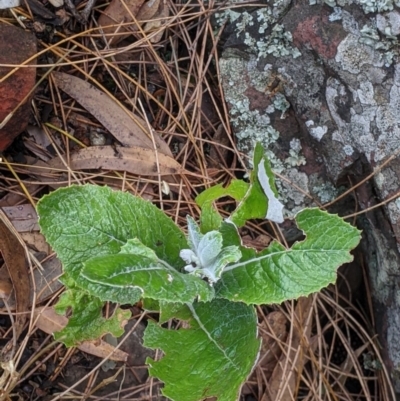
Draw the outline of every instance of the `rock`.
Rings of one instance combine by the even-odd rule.
[[[33,95],[31,92],[36,80],[36,67],[24,67],[18,69],[4,81],[0,83],[0,127],[0,151],[5,150],[12,142],[14,138],[24,131],[28,123],[31,108],[30,101]],[[17,27],[0,22],[0,64],[10,64],[17,65],[22,63],[36,53],[36,40],[33,34]],[[0,67],[0,75],[1,79],[14,68]],[[4,120],[8,118],[13,111],[15,112],[3,127]],[[29,64],[35,64],[37,59],[33,59]]]
[[[400,11],[389,0],[381,11],[379,2],[341,1],[303,0],[294,2],[270,0],[263,8],[239,13],[227,11],[232,21],[227,30],[232,33],[227,39],[220,63],[221,78],[239,150],[250,156],[255,142],[260,141],[265,148],[275,171],[286,177],[304,193],[279,179],[277,185],[286,207],[288,217],[306,206],[330,202],[349,185],[349,177],[353,185],[376,169],[398,149],[400,141],[400,66],[396,33],[400,28]],[[370,276],[377,321],[376,327],[384,348],[384,357],[396,389],[400,394],[400,346],[397,338],[400,331],[400,300],[398,296],[400,256],[400,200],[393,200],[383,209],[376,209],[363,215],[357,220],[364,233],[362,245]],[[400,190],[400,164],[392,162],[376,173],[370,183],[361,185],[356,192],[356,199],[347,199],[337,209],[343,215],[353,211],[356,201],[359,209],[365,209],[383,201]]]

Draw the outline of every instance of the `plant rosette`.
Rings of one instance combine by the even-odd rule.
[[[163,350],[163,357],[157,361],[148,358],[149,373],[164,382],[163,395],[177,401],[196,401],[215,396],[221,401],[233,401],[238,399],[241,387],[256,363],[260,347],[257,331],[257,318],[254,305],[279,303],[311,294],[335,282],[339,266],[352,260],[350,252],[360,241],[360,231],[339,217],[316,208],[304,209],[294,219],[306,238],[288,249],[276,241],[260,252],[242,245],[238,229],[250,219],[268,219],[277,223],[283,222],[283,208],[276,191],[273,174],[261,146],[257,145],[254,154],[254,167],[249,182],[235,180],[226,188],[219,185],[206,190],[195,199],[202,211],[199,225],[188,215],[188,236],[165,214],[149,201],[106,187],[87,185],[58,189],[40,200],[37,207],[42,232],[62,262],[64,273],[62,280],[66,288],[56,307],[59,313],[72,312],[67,326],[53,335],[68,346],[109,333],[119,337],[130,314],[126,309],[116,308],[112,316],[106,319],[101,312],[105,301],[111,301],[117,304],[134,304],[142,299],[144,307],[160,313],[159,324],[149,321],[145,332],[144,343],[146,347]],[[228,195],[237,201],[237,209],[224,221],[214,206],[214,200]],[[176,330],[161,327],[169,318],[187,321],[186,325]]]

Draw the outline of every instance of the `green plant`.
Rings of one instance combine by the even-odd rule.
[[[159,324],[149,321],[144,340],[146,347],[162,349],[164,355],[158,362],[148,358],[149,372],[165,383],[163,393],[169,398],[180,401],[195,401],[216,395],[220,401],[232,401],[237,399],[242,384],[251,371],[256,361],[260,345],[257,335],[257,322],[254,304],[272,304],[307,295],[335,282],[337,267],[353,258],[349,252],[359,242],[360,232],[337,216],[317,209],[306,209],[297,214],[296,222],[307,238],[288,249],[276,241],[259,253],[242,245],[237,228],[254,218],[268,218],[277,222],[283,222],[282,205],[278,201],[272,173],[261,146],[257,146],[254,155],[254,166],[249,183],[235,179],[226,189],[219,185],[203,192],[196,200],[202,210],[199,227],[192,218],[188,217],[188,237],[159,209],[145,200],[104,187],[85,185],[60,189],[42,198],[38,205],[41,229],[63,264],[64,270],[63,282],[67,288],[56,307],[61,313],[70,307],[73,312],[66,327],[54,336],[69,347],[80,341],[98,337],[107,331],[117,336],[122,334],[123,322],[130,316],[127,311],[118,308],[110,319],[105,319],[102,314],[103,302],[110,301],[120,304],[132,304],[142,299],[145,308],[155,309],[160,313]],[[213,201],[223,196],[230,196],[238,200],[238,206],[228,219],[223,220],[213,206]],[[172,318],[188,321],[186,327],[175,330],[163,328],[161,324]]]

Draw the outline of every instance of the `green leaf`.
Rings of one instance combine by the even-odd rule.
[[[152,257],[152,251],[146,254],[151,257],[144,256],[146,247],[142,246],[138,248],[144,253],[138,254],[131,254],[123,253],[92,258],[85,262],[78,281],[80,286],[104,301],[111,301],[121,303],[136,303],[141,297],[173,302],[192,302],[197,298],[203,301],[210,301],[214,295],[213,289],[204,281],[194,276],[180,273],[162,261],[158,260],[156,254]],[[137,249],[131,245],[123,251]]]
[[[179,251],[188,246],[183,232],[160,210],[149,202],[129,194],[118,191],[114,191],[107,187],[84,185],[59,189],[44,197],[38,202],[37,210],[40,218],[39,222],[42,232],[60,259],[66,272],[70,273],[71,277],[76,280],[82,267],[82,263],[93,257],[104,255],[118,254],[128,239],[137,238],[143,245],[154,250],[159,259],[178,269],[185,264],[179,256]]]
[[[234,301],[240,301],[250,304],[266,304],[279,303],[315,292],[335,281],[337,268],[344,263],[350,262],[353,258],[350,252],[360,242],[360,231],[355,228],[336,215],[331,215],[318,209],[305,209],[297,214],[296,219],[298,227],[305,232],[306,238],[303,242],[296,242],[289,250],[274,241],[268,248],[259,253],[250,248],[241,247],[242,257],[239,262],[227,266],[215,287],[217,296]],[[226,235],[230,242],[235,241],[232,231],[227,231],[231,237]]]
[[[242,242],[237,228],[236,225],[229,221],[224,221],[221,225],[219,229],[219,231],[221,234],[223,238],[223,247],[234,246],[241,246]]]
[[[86,293],[80,290],[75,289],[65,291],[62,295],[56,307],[57,313],[64,314],[71,307],[73,311],[73,315],[69,318],[68,325],[60,331],[53,334],[56,340],[62,342],[69,347],[73,346],[82,341],[96,339],[107,333],[111,334],[115,337],[121,336],[124,332],[123,328],[131,316],[130,312],[118,308],[109,319],[103,318],[102,311],[104,303],[97,298]]]
[[[174,303],[160,302],[160,309],[159,324],[162,324],[173,318],[188,321],[191,317],[191,312],[187,304],[178,303]]]
[[[207,189],[195,198],[197,204],[201,207],[206,203],[214,201],[222,197],[229,196],[238,201],[242,199],[245,195],[249,187],[249,184],[241,180],[232,180],[228,186],[224,188],[222,184],[219,184]]]
[[[277,199],[277,193],[274,181],[274,177],[269,162],[264,155],[264,151],[261,145],[257,142],[254,152],[253,162],[254,168],[250,176],[250,186],[247,192],[235,211],[231,215],[230,220],[240,227],[244,225],[247,220],[259,218],[267,218],[278,223],[283,222],[282,210],[283,206]]]
[[[220,401],[234,401],[238,399],[241,386],[250,373],[256,361],[260,343],[257,337],[257,321],[254,307],[245,305],[241,303],[234,303],[221,299],[216,299],[211,302],[188,305],[191,315],[188,322],[190,327],[177,330],[170,330],[162,328],[153,322],[149,322],[144,338],[144,345],[151,348],[160,348],[165,355],[162,359],[156,362],[151,359],[147,359],[146,363],[150,365],[149,370],[151,375],[157,377],[166,384],[162,393],[173,400],[180,401],[196,401],[215,396]]]
[[[253,162],[254,168],[250,175],[250,184],[240,180],[233,180],[229,186],[225,188],[221,185],[214,186],[206,190],[196,198],[196,202],[202,209],[201,231],[204,233],[218,229],[220,222],[216,216],[217,212],[213,208],[211,203],[217,199],[225,196],[229,196],[240,202],[236,209],[232,214],[229,219],[239,227],[243,226],[248,220],[259,218],[266,219],[279,223],[283,223],[283,205],[278,199],[278,194],[275,185],[275,178],[269,162],[265,156],[263,147],[257,142],[254,152]]]
[[[142,301],[142,308],[147,311],[150,312],[154,312],[159,313],[160,311],[160,302],[157,300],[156,300],[149,298],[144,298]]]
[[[157,262],[158,258],[155,252],[151,249],[142,244],[137,238],[133,238],[135,239],[128,239],[128,241],[121,247],[120,254],[130,254],[141,255],[148,258],[153,260]]]
[[[203,203],[201,210],[200,221],[200,227],[201,233],[205,234],[210,231],[217,230],[220,226],[222,222],[222,217],[214,207],[210,201],[208,201]]]

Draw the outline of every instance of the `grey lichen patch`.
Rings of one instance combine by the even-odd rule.
[[[356,91],[360,102],[361,104],[366,106],[368,105],[372,106],[376,106],[378,104],[377,103],[374,97],[375,96],[373,84],[372,83],[365,74],[361,74],[358,76],[358,80],[359,86]]]
[[[379,13],[381,12],[393,10],[394,5],[399,6],[400,2],[397,0],[354,0],[354,1],[362,6],[365,13],[373,13],[377,12]]]
[[[334,12],[328,17],[329,21],[333,22],[334,21],[342,20],[343,16],[342,8],[338,7],[334,7]]]
[[[278,93],[274,96],[273,101],[273,105],[275,109],[280,111],[282,112],[281,117],[283,119],[284,119],[285,113],[289,108],[290,106],[290,104],[286,98],[282,93]]]
[[[250,101],[245,91],[250,87],[259,90],[266,87],[269,75],[268,71],[259,71],[256,66],[255,56],[251,56],[249,60],[235,57],[223,57],[220,61],[220,68],[221,74],[224,78],[222,82],[223,85],[225,98],[230,107],[230,112],[231,122],[234,128],[240,150],[248,154],[251,161],[251,153],[256,142],[260,142],[266,150],[279,138],[279,132],[274,129],[270,123],[270,118],[266,109],[256,109],[250,110]],[[283,167],[271,154],[271,162],[282,171]]]
[[[347,144],[343,146],[343,150],[346,155],[348,156],[352,156],[354,153],[354,148],[350,145]]]
[[[389,37],[394,37],[400,34],[400,13],[396,11],[392,11],[385,14],[378,14],[376,17],[376,26],[379,31],[385,35]]]
[[[253,16],[246,11],[241,14],[241,18],[239,20],[236,24],[236,29],[237,35],[238,37],[240,33],[246,30],[246,27],[254,25]]]
[[[332,7],[338,6],[342,6],[354,4],[361,6],[363,10],[366,14],[371,13],[390,11],[393,10],[394,6],[400,7],[400,0],[309,0],[310,5],[320,4],[324,3]]]
[[[340,1],[331,0],[327,1],[321,0],[314,0],[309,4],[320,4],[324,2],[333,8],[333,12],[329,17],[330,22],[342,20],[343,29],[355,36],[347,40],[354,40],[376,51],[379,59],[386,67],[391,65],[400,57],[399,46],[399,42],[397,37],[400,33],[400,13],[394,9],[394,5],[400,6],[400,1],[382,0],[344,0]],[[352,4],[357,4],[363,8],[364,12],[369,13],[371,12],[378,13],[375,17],[369,19],[367,23],[360,29],[357,22],[353,16],[338,5],[343,6]],[[368,51],[362,47],[360,55],[360,65],[355,67],[359,71],[363,64],[368,58]],[[354,64],[355,60],[351,60],[350,65]],[[345,41],[342,46],[346,45]],[[353,46],[350,42],[349,46]],[[355,74],[356,72],[349,70]]]
[[[288,56],[292,56],[294,58],[301,56],[300,52],[296,47],[292,45],[293,39],[292,34],[284,29],[283,25],[275,24],[270,34],[265,39],[263,38],[260,40],[256,41],[257,51],[258,49],[257,59],[264,58],[271,54],[276,57]]]
[[[400,105],[400,87],[396,85],[392,85],[386,103],[380,94],[379,102],[375,99],[376,95],[372,83],[363,78],[363,74],[358,75],[358,87],[353,89],[352,94],[354,107],[350,107],[350,113],[344,116],[341,110],[340,103],[346,95],[342,84],[334,78],[327,79],[326,98],[329,109],[338,129],[333,138],[333,139],[341,142],[347,147],[344,151],[348,156],[351,151],[350,147],[365,155],[369,161],[378,162],[389,155],[400,140],[400,128],[398,124],[398,112]],[[356,52],[356,48],[352,51]]]
[[[399,223],[400,221],[400,199],[397,199],[393,201],[388,203],[387,207],[389,212],[391,221],[395,223]]]
[[[375,183],[380,193],[382,198],[386,198],[390,195],[396,192],[398,189],[399,184],[398,179],[396,172],[392,170],[393,169],[389,167],[384,170],[384,174],[382,171],[378,172],[375,176]]]
[[[302,153],[302,148],[300,140],[296,138],[295,138],[290,141],[289,157],[285,159],[285,161],[286,165],[295,167],[298,166],[304,165],[306,164],[306,160]]]
[[[372,47],[362,43],[360,43],[359,37],[353,34],[349,34],[339,45],[337,49],[337,54],[335,58],[336,62],[340,64],[344,70],[356,74],[360,73],[365,65],[371,65],[382,68],[383,64],[379,53],[375,51]],[[355,53],[354,49],[357,49],[357,53]]]
[[[229,0],[225,5],[227,8],[221,12],[215,14],[217,26],[221,26],[225,22],[231,23],[237,21],[236,28],[236,33],[240,33],[247,26],[253,26],[255,18],[246,11],[242,12],[238,12],[234,9],[228,7],[237,5],[241,3],[241,0]],[[277,0],[273,1],[269,1],[270,5],[265,5],[257,10],[255,16],[256,20],[260,23],[260,27],[265,29],[259,33],[264,33],[266,29],[281,18],[287,10],[291,3],[291,0]],[[241,16],[243,20],[239,20]]]
[[[220,28],[224,23],[229,22],[234,22],[240,18],[241,14],[242,13],[240,13],[228,8],[228,9],[225,10],[221,12],[213,14],[216,20],[215,21],[215,25]]]
[[[287,216],[291,217],[304,208],[307,198],[305,194],[307,194],[309,190],[309,179],[306,173],[300,172],[296,168],[285,169],[285,175],[289,182],[281,180],[276,181],[277,188],[281,198],[284,202],[285,206],[284,212]],[[295,186],[301,189],[303,191],[299,191]],[[294,186],[291,184],[296,184]]]
[[[278,139],[279,133],[270,124],[270,118],[267,114],[274,110],[261,108],[250,110],[250,101],[246,93],[247,89],[251,87],[260,92],[264,90],[267,84],[270,73],[269,71],[258,71],[257,64],[254,56],[250,56],[248,60],[235,57],[223,57],[220,61],[220,66],[221,74],[224,78],[222,82],[226,101],[230,104],[230,110],[231,122],[235,129],[236,136],[244,148],[241,150],[249,151],[253,148],[253,144],[258,141],[267,149],[273,143]],[[266,94],[262,93],[263,97]]]
[[[287,10],[290,5],[292,1],[293,0],[275,0],[273,4],[272,10],[272,14],[275,19],[276,20],[280,19]]]
[[[223,57],[220,61],[220,67],[225,98],[230,107],[230,112],[231,122],[234,128],[240,150],[248,155],[250,161],[255,142],[260,142],[266,150],[272,165],[277,172],[281,172],[285,169],[285,163],[278,159],[271,150],[278,139],[280,135],[278,131],[272,127],[269,115],[277,111],[281,112],[281,118],[290,105],[283,94],[279,93],[272,97],[272,103],[263,107],[251,108],[249,99],[247,93],[248,88],[252,88],[252,91],[258,91],[261,97],[267,97],[265,90],[271,76],[271,70],[267,67],[261,72],[257,67],[257,62],[255,56],[251,55],[248,60],[242,58],[232,57]],[[292,165],[296,160],[296,165],[304,164],[305,160],[300,154],[302,146],[298,144],[293,146],[291,155],[292,159],[286,163],[286,165]]]
[[[216,23],[220,27],[225,21],[234,25],[234,31],[237,37],[243,34],[243,41],[249,48],[249,52],[255,52],[258,60],[272,54],[276,57],[289,56],[295,58],[301,55],[300,51],[293,45],[293,41],[292,34],[285,30],[284,26],[276,23],[290,5],[290,0],[276,0],[272,5],[263,7],[251,13],[244,11],[239,13],[231,9],[227,9],[221,13],[215,13]],[[258,27],[256,31],[249,29],[254,26]],[[229,4],[235,4],[235,1]]]
[[[369,46],[378,51],[381,58],[384,62],[385,66],[389,66],[398,58],[399,54],[398,48],[399,44],[397,36],[392,33],[392,30],[399,31],[397,26],[400,22],[400,15],[396,12],[391,12],[392,15],[391,22],[396,21],[396,26],[392,26],[386,25],[387,21],[383,15],[379,14],[376,16],[376,20],[364,25],[360,31],[361,35],[360,42]],[[379,28],[380,33],[377,32]]]
[[[385,68],[397,62],[399,52],[399,44],[396,36],[400,33],[400,13],[393,8],[400,5],[400,1],[382,0],[314,0],[310,4],[325,3],[334,8],[334,12],[331,16],[331,20],[341,20],[344,29],[348,34],[337,47],[337,52],[335,58],[336,65],[332,64],[341,79],[337,78],[328,78],[326,88],[326,102],[337,129],[332,134],[332,139],[343,144],[343,161],[353,156],[354,152],[364,153],[369,161],[375,163],[379,162],[389,155],[396,148],[400,138],[400,126],[398,122],[398,113],[400,109],[400,90],[398,64],[395,64],[395,72],[393,80],[389,71]],[[365,13],[373,12],[378,14],[370,19],[360,28],[352,15],[340,7],[353,4],[362,7]],[[317,138],[323,131],[310,131],[313,125],[308,123],[309,132]]]
[[[278,70],[279,74],[286,80],[284,91],[287,96],[296,99],[296,106],[299,114],[303,116],[310,110],[320,110],[321,114],[324,112],[321,109],[321,91],[324,85],[325,77],[324,67],[316,64],[313,55],[309,53],[304,53],[300,61],[289,58],[285,59]],[[328,111],[321,120],[322,124],[324,119],[331,119]],[[299,62],[300,64],[302,68],[299,68]]]
[[[322,204],[330,202],[337,198],[337,197],[344,189],[343,187],[337,188],[331,183],[327,181],[322,179],[318,174],[311,174],[309,178],[309,182],[310,192],[312,196]]]
[[[313,120],[309,120],[305,123],[311,136],[315,138],[316,140],[320,141],[324,135],[328,132],[328,127],[324,125],[322,126],[316,126]]]
[[[339,193],[338,189],[335,187],[329,182],[325,182],[317,186],[312,187],[312,193],[317,196],[318,200],[323,204],[333,201],[338,195]]]

